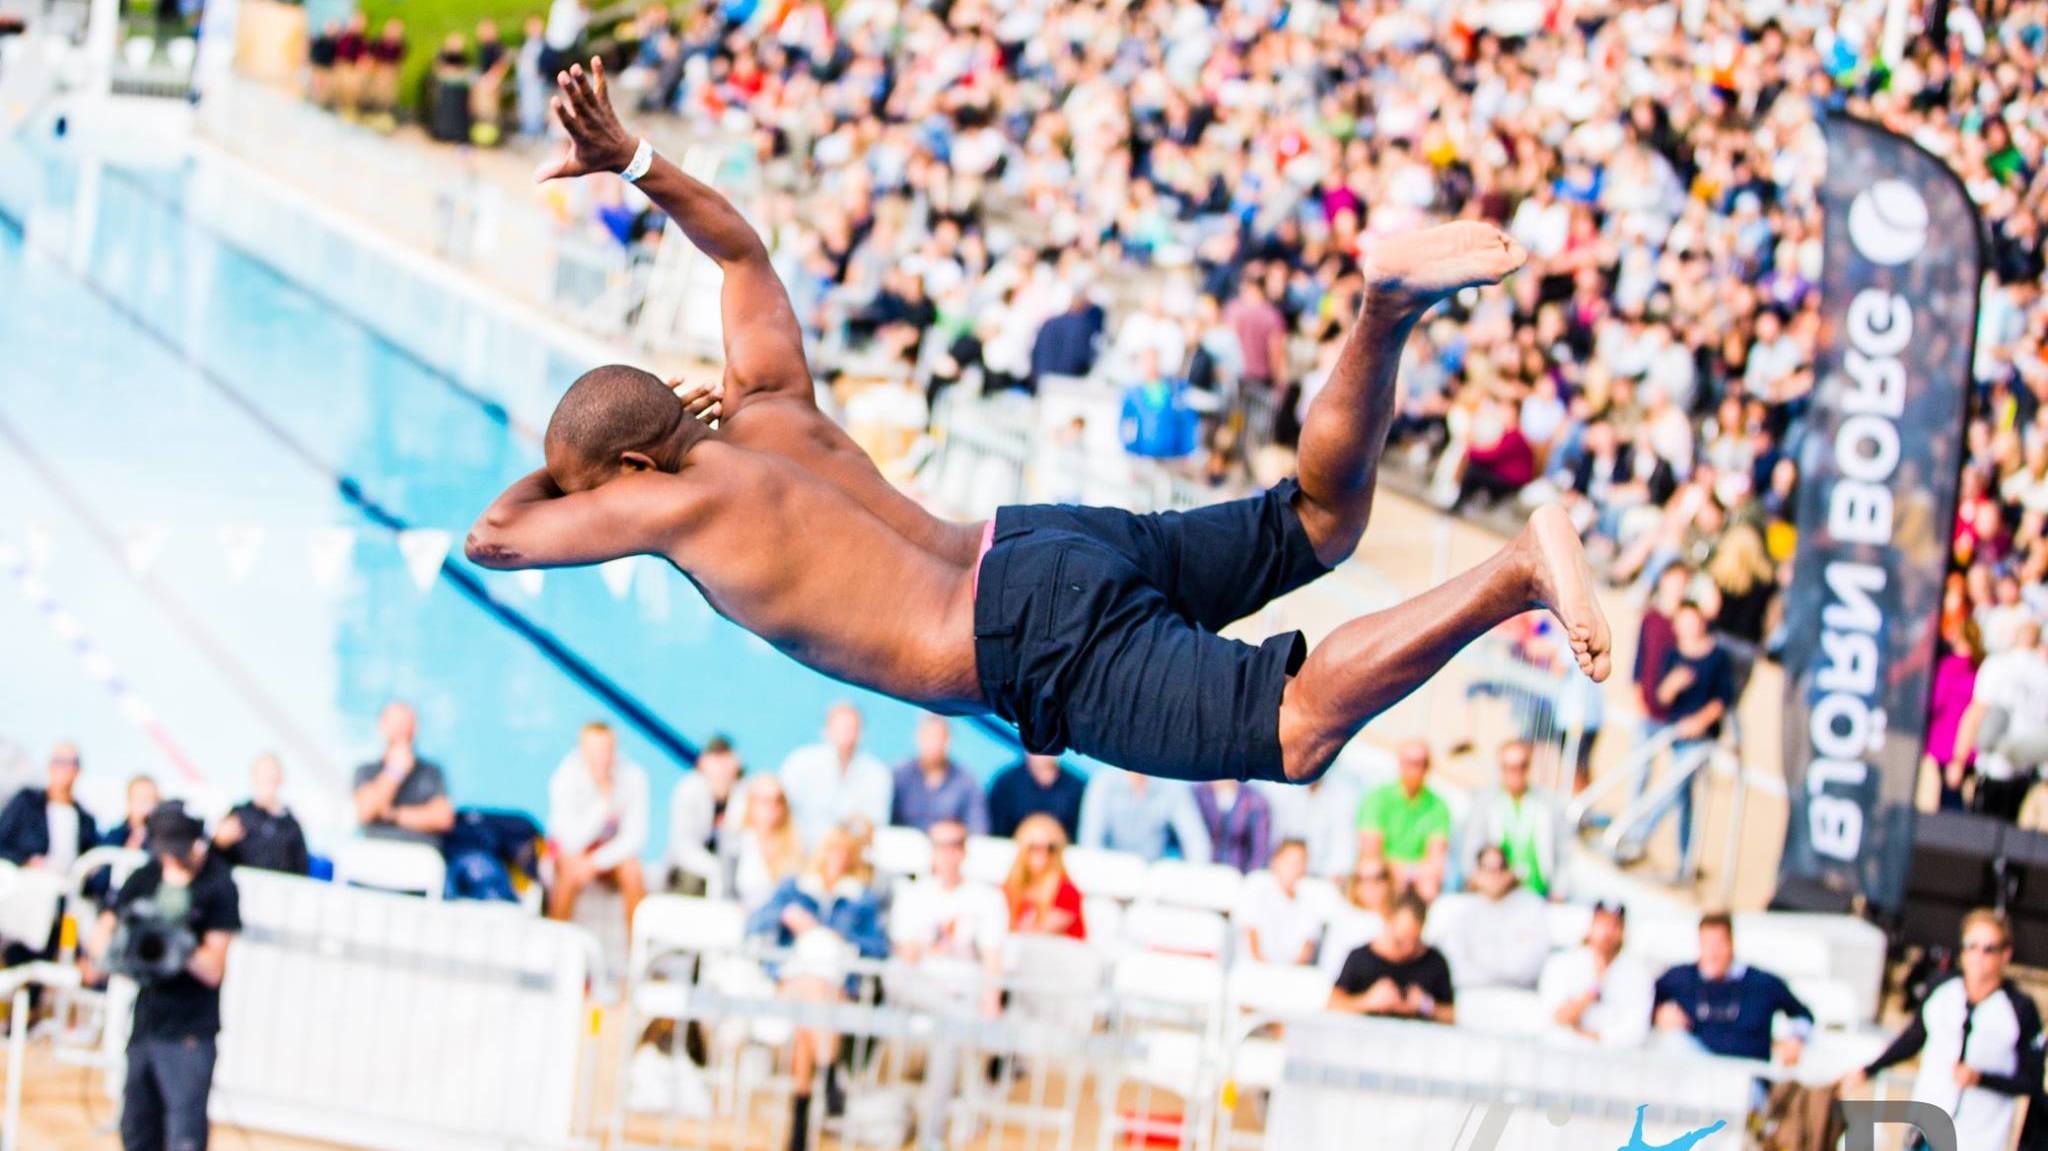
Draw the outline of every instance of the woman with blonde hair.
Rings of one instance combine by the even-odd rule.
[[[1745,520],[1729,521],[1703,568],[1720,593],[1722,606],[1715,622],[1717,630],[1752,645],[1760,643],[1765,632],[1768,608],[1777,586],[1776,571],[1760,530]]]
[[[855,981],[847,972],[852,958],[882,959],[889,953],[878,897],[863,879],[862,840],[856,831],[843,825],[827,828],[801,874],[783,880],[764,903],[748,917],[748,934],[787,951],[787,957],[766,966],[782,998],[819,1003],[842,1001],[852,997]],[[811,1086],[819,1066],[824,1066],[829,1111],[837,1111],[837,1034],[799,1025],[792,1038],[792,1078],[794,1085],[790,1147],[807,1148]]]
[[[1067,841],[1064,829],[1051,815],[1037,812],[1022,821],[1015,832],[1016,857],[1002,888],[1009,908],[1012,932],[1023,934],[1062,935],[1078,940],[1086,940],[1082,895],[1065,871],[1063,856]]]
[[[741,904],[750,909],[761,907],[780,883],[794,875],[803,863],[802,846],[790,812],[785,791],[778,777],[764,775],[750,779],[744,793],[745,804],[741,831],[734,841],[730,888]]]

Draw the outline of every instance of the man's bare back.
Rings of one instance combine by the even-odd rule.
[[[722,269],[727,368],[719,432],[708,430],[651,374],[616,366],[587,373],[564,397],[547,432],[547,466],[516,484],[480,518],[467,547],[473,561],[492,567],[583,565],[629,554],[660,554],[689,574],[719,611],[811,667],[939,711],[993,711],[1015,724],[1030,751],[1073,747],[1138,770],[1190,778],[1314,778],[1363,723],[1421,683],[1461,646],[1517,612],[1543,606],[1558,615],[1584,670],[1605,679],[1609,641],[1576,538],[1555,508],[1539,512],[1526,532],[1485,565],[1405,606],[1352,621],[1310,654],[1297,634],[1253,646],[1219,638],[1215,631],[1341,561],[1362,534],[1392,406],[1393,374],[1405,336],[1427,308],[1463,286],[1497,281],[1524,258],[1511,241],[1485,225],[1451,225],[1387,243],[1384,260],[1368,261],[1369,301],[1302,433],[1301,476],[1263,495],[1186,514],[1144,517],[1105,508],[1008,508],[991,530],[937,519],[886,481],[849,438],[816,410],[797,323],[758,237],[720,196],[656,157],[640,185]],[[572,147],[542,178],[624,170],[635,152],[605,100],[601,66],[562,74],[556,105]]]

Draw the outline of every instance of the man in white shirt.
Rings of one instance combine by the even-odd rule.
[[[2040,622],[2027,618],[2014,629],[2014,644],[2009,650],[1987,658],[1978,671],[1973,698],[1960,723],[1955,746],[1959,755],[1973,749],[1977,752],[1981,805],[1986,812],[2014,822],[2040,767],[2048,761],[2048,657],[2042,651]]]
[[[1538,995],[1558,1026],[1574,1034],[1607,1047],[1641,1047],[1649,1033],[1654,1002],[1654,981],[1651,973],[1632,957],[1622,954],[1626,909],[1618,903],[1596,902],[1584,945],[1552,956],[1545,965],[1538,983]]]
[[[593,883],[606,882],[616,887],[624,902],[628,929],[646,886],[639,857],[646,844],[649,795],[646,775],[637,765],[618,756],[615,736],[607,725],[593,721],[582,728],[577,749],[564,758],[551,777],[547,832],[555,852],[555,875],[547,906],[549,917],[564,921],[571,917],[579,894]]]
[[[740,759],[725,736],[713,736],[700,749],[694,770],[680,779],[671,793],[668,856],[671,885],[686,894],[704,894],[712,878],[724,874],[718,856],[726,846],[726,828],[739,828],[743,809],[740,779],[744,770]]]
[[[1492,987],[1535,988],[1545,968],[1550,949],[1545,899],[1521,884],[1509,866],[1501,845],[1491,844],[1481,848],[1465,879],[1469,901],[1438,941],[1461,988]]]
[[[1309,857],[1306,845],[1300,839],[1286,839],[1273,852],[1267,870],[1252,873],[1246,880],[1232,920],[1243,934],[1242,953],[1256,962],[1305,966],[1313,962],[1330,910],[1324,898],[1302,885]]]
[[[944,818],[927,829],[932,851],[931,875],[903,887],[895,896],[888,916],[892,956],[911,970],[889,981],[888,997],[907,1008],[950,1016],[965,1015],[973,1004],[984,1019],[1000,1015],[1004,944],[1010,918],[1003,895],[985,885],[966,881],[962,871],[968,832],[963,822]],[[959,1050],[951,1043],[935,1042],[927,1065],[919,1128],[925,1148],[944,1147],[945,1103],[959,1092]]]
[[[866,819],[871,827],[888,826],[893,798],[893,775],[885,764],[859,747],[862,730],[862,715],[851,703],[839,702],[827,712],[823,742],[795,749],[784,759],[779,772],[792,817],[807,848],[815,845],[826,830],[856,816]]]

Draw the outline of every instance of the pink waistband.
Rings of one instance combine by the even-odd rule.
[[[984,525],[981,533],[971,581],[971,595],[978,598],[979,571],[982,561],[991,549],[993,543],[995,526],[993,516]]]

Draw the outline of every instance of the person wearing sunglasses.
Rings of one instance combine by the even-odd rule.
[[[1798,1062],[1813,1025],[1813,1014],[1778,976],[1735,960],[1731,917],[1723,911],[1703,916],[1698,927],[1699,957],[1696,963],[1671,967],[1656,981],[1653,1025],[1662,1033],[1687,1035],[1708,1051],[1718,1055],[1757,1060],[1777,1059],[1788,1067]],[[1773,1046],[1773,1022],[1781,1014],[1790,1021],[1788,1037]]]
[[[1343,900],[1332,910],[1318,954],[1318,969],[1334,980],[1351,952],[1370,943],[1382,933],[1394,902],[1395,888],[1392,870],[1383,859],[1369,856],[1361,858],[1343,887]]]
[[[1550,952],[1546,900],[1521,883],[1510,866],[1502,845],[1492,844],[1481,849],[1466,876],[1466,911],[1451,918],[1438,942],[1463,988],[1506,987],[1534,990]]]
[[[1958,973],[1931,989],[1912,1021],[1874,1061],[1843,1078],[1843,1094],[1860,1094],[1868,1079],[1917,1055],[1920,1063],[1909,1098],[1941,1107],[1955,1122],[1958,1151],[2002,1151],[2010,1145],[2017,1101],[2028,1098],[2027,1127],[2036,1129],[2043,1106],[2043,1026],[2033,999],[2006,975],[2012,952],[2011,926],[2002,913],[1982,908],[1964,917]],[[2039,1145],[2024,1136],[2020,1146]]]
[[[1546,963],[1538,984],[1538,995],[1558,1026],[1576,1036],[1608,1047],[1639,1048],[1648,1036],[1654,999],[1654,984],[1651,975],[1635,957],[1624,953],[1626,910],[1620,903],[1596,902],[1582,946],[1553,955]]]
[[[98,844],[101,835],[92,814],[74,797],[74,788],[83,764],[77,744],[67,741],[54,745],[47,762],[47,787],[25,788],[15,795],[0,812],[0,858],[19,866],[65,872],[80,853]]]
[[[1059,935],[1085,941],[1086,937],[1082,894],[1065,871],[1063,857],[1066,841],[1064,830],[1051,816],[1042,813],[1027,817],[1017,830],[1015,859],[1004,886],[1012,931],[1020,934]]]

